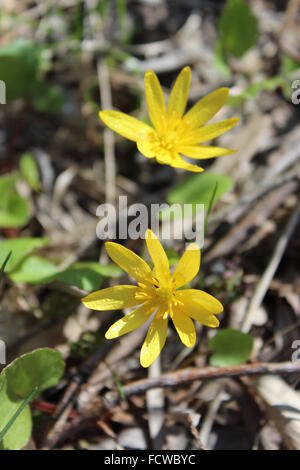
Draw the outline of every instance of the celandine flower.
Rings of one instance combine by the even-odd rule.
[[[150,326],[141,350],[140,361],[143,367],[150,366],[160,353],[166,341],[168,324],[168,317],[170,316],[183,344],[188,347],[193,347],[196,340],[196,334],[193,319],[205,325],[211,327],[219,327],[219,322],[215,315],[223,312],[223,306],[217,299],[204,291],[193,289],[179,290],[196,276],[200,267],[200,250],[196,244],[191,244],[181,258],[173,274],[171,276],[167,256],[160,242],[151,230],[147,230],[146,235],[147,248],[154,264],[153,271],[146,262],[132,251],[119,244],[111,242],[106,242],[106,250],[111,259],[130,275],[137,280],[137,286],[125,285],[111,287],[94,292],[82,299],[83,304],[89,308],[96,310],[116,310],[131,307],[136,308],[111,326],[106,333],[105,338],[110,339],[118,337],[139,328],[153,316]]]
[[[198,102],[184,115],[187,101],[191,75],[190,67],[185,67],[178,76],[171,92],[167,108],[165,106],[162,90],[156,74],[152,71],[145,72],[145,94],[149,114],[153,127],[126,114],[111,110],[106,110],[99,113],[101,119],[111,129],[128,139],[136,142],[139,151],[147,158],[156,158],[158,163],[167,164],[176,168],[181,168],[194,172],[201,172],[203,169],[184,160],[181,155],[194,159],[206,159],[234,153],[234,150],[211,146],[206,146],[202,144],[215,138],[229,130],[238,123],[238,118],[230,118],[214,124],[205,125],[223,106],[229,94],[229,88],[220,88],[209,94]]]

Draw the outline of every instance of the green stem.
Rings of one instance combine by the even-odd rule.
[[[206,234],[207,224],[208,222],[208,218],[210,214],[215,198],[218,186],[218,182],[216,181],[213,192],[212,193],[208,206],[207,212],[205,217],[204,226],[204,235]]]
[[[38,389],[37,386],[24,400],[20,406],[8,422],[0,433],[0,443],[1,443],[6,434],[14,423],[15,421],[22,412],[29,402],[33,399]]]
[[[12,254],[12,251],[10,251],[7,256],[2,265],[0,269],[0,280],[4,272],[6,266]]]

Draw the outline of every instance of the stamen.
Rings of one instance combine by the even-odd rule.
[[[135,299],[140,300],[150,299],[151,297],[152,296],[145,292],[140,292],[135,294]]]

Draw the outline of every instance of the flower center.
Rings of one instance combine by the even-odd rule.
[[[156,292],[158,297],[164,302],[168,303],[173,300],[172,299],[173,295],[173,291],[168,287],[159,287]]]
[[[157,132],[154,138],[154,144],[155,150],[160,152],[165,151],[172,159],[172,152],[175,150],[178,143],[185,128],[182,119],[175,113],[166,117],[165,124],[162,129]]]
[[[144,302],[151,300],[155,302],[159,306],[165,306],[166,309],[162,312],[162,315],[170,315],[172,318],[173,308],[181,303],[175,296],[176,286],[171,280],[169,285],[161,285],[157,279],[153,278],[152,283],[142,282],[138,282],[138,286],[141,288],[140,292],[136,294],[136,298]]]
[[[172,131],[170,132],[168,132],[165,134],[158,136],[158,145],[165,150],[170,151],[172,151],[176,140],[176,132]]]

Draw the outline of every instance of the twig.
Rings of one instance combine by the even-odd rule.
[[[164,392],[160,389],[150,389],[146,394],[146,399],[148,412],[149,416],[148,421],[149,432],[153,446],[153,450],[161,449],[163,444],[164,424],[165,419],[164,416]],[[159,380],[161,373],[161,361],[160,355],[153,364],[149,367],[148,374],[149,379]]]
[[[114,203],[116,194],[116,178],[115,155],[115,150],[114,135],[112,131],[107,128],[104,128],[104,142],[105,164],[105,181],[106,203]],[[110,83],[108,70],[104,60],[97,60],[97,70],[101,101],[102,108],[107,109],[112,109],[112,100]]]
[[[116,187],[115,149],[114,133],[105,127],[103,132],[104,138],[105,176],[105,183],[106,203],[115,203]],[[97,70],[98,80],[101,102],[101,107],[104,109],[112,109],[112,98],[109,74],[107,67],[105,63],[105,58],[101,59],[97,58]],[[92,12],[94,11],[94,4],[93,0],[87,0],[86,4],[87,8],[87,14],[90,26],[94,39],[98,45],[106,42],[102,31],[98,28],[98,24],[94,22],[94,16]]]
[[[169,373],[164,374],[157,378],[149,378],[133,382],[123,387],[123,391],[126,397],[144,393],[149,390],[156,388],[172,388],[185,385],[195,381],[211,379],[230,378],[245,376],[270,375],[275,375],[300,374],[300,364],[289,362],[284,362],[280,363],[259,363],[249,364],[232,367],[207,367],[202,369],[196,368],[188,368]],[[117,404],[119,399],[115,392],[110,392],[104,395],[111,407]]]
[[[187,416],[187,420],[189,427],[191,433],[195,440],[196,444],[200,451],[201,450],[207,450],[202,441],[201,438],[200,434],[195,424],[194,425],[192,414],[188,414]]]
[[[200,440],[207,449],[209,445],[209,438],[217,412],[224,398],[225,381],[223,381],[218,384],[219,386],[215,396],[213,400],[212,400],[203,420],[199,434]]]
[[[268,265],[258,285],[250,303],[242,324],[242,331],[248,331],[251,323],[251,318],[260,306],[266,294],[270,284],[278,267],[291,237],[297,225],[300,214],[300,204],[298,204],[291,216],[285,228],[276,245]]]
[[[45,441],[44,439],[42,450],[48,450],[52,449],[56,445],[65,426],[69,416],[72,409],[73,403],[69,403],[67,407],[65,408],[63,412],[59,417],[55,424],[46,437]]]

